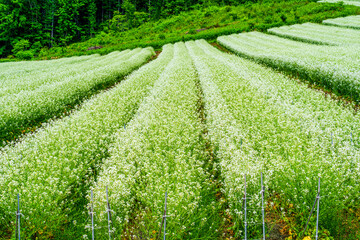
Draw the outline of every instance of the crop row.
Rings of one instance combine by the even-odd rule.
[[[342,2],[346,5],[350,5],[359,6],[360,8],[360,1],[358,0],[348,0],[344,1],[334,0],[322,0],[317,2],[330,3],[337,3]]]
[[[98,234],[105,235],[107,229],[105,188],[109,188],[109,199],[112,210],[112,233],[114,237],[145,238],[156,238],[164,208],[164,194],[168,192],[168,237],[172,239],[208,239],[221,238],[225,228],[231,228],[237,238],[243,238],[244,213],[241,202],[244,186],[244,174],[248,175],[249,204],[252,210],[260,207],[259,182],[260,172],[264,173],[269,206],[287,206],[281,210],[283,215],[295,219],[298,229],[303,228],[317,191],[317,178],[321,177],[321,205],[320,225],[324,231],[329,230],[335,237],[346,210],[358,208],[360,185],[360,148],[357,131],[360,121],[353,111],[325,98],[322,94],[306,87],[275,71],[248,60],[221,52],[202,40],[163,46],[163,51],[158,58],[136,71],[114,88],[92,98],[67,117],[51,122],[34,134],[27,136],[16,144],[7,146],[0,150],[0,233],[14,229],[12,221],[16,206],[16,194],[20,193],[22,201],[23,225],[26,236],[40,239],[61,238],[79,239],[81,235],[88,236],[86,219],[90,188],[94,191],[95,222]],[[237,43],[237,37],[226,37],[220,38],[230,46],[236,48],[258,43],[253,36],[264,36],[256,33],[248,35],[252,43]],[[255,210],[249,213],[249,223],[256,223],[259,216]],[[267,44],[272,47],[271,39],[277,37],[269,36]],[[286,45],[292,47],[293,41],[284,40]],[[229,208],[224,210],[224,197]],[[251,232],[256,236],[256,229],[251,227]],[[310,230],[315,225],[311,222]]]
[[[259,193],[260,172],[264,172],[270,197],[279,193],[286,204],[293,206],[289,211],[300,226],[304,227],[307,215],[314,200],[317,188],[317,177],[321,177],[322,194],[328,196],[321,200],[324,207],[321,211],[321,226],[335,235],[342,211],[351,208],[360,199],[357,193],[360,189],[360,147],[354,137],[357,131],[360,121],[353,111],[339,106],[336,102],[325,99],[322,94],[297,83],[286,77],[256,63],[220,52],[204,41],[194,43],[188,43],[191,55],[195,62],[203,88],[208,130],[211,142],[215,145],[215,155],[220,158],[220,171],[223,178],[223,191],[229,202],[230,210],[236,223],[243,224],[243,210],[239,201],[243,195],[244,174],[249,174],[249,182],[252,208],[260,208]],[[260,216],[258,211],[258,215],[251,213],[254,221]],[[237,226],[239,236],[243,226]],[[283,210],[284,216],[291,217]]]
[[[48,61],[32,61],[16,62],[12,62],[2,63],[0,66],[0,77],[2,80],[0,86],[3,87],[3,78],[10,78],[15,77],[21,75],[26,76],[30,76],[35,73],[42,72],[52,71],[58,67],[67,66],[91,59],[95,57],[99,57],[98,53],[93,55],[83,56],[77,56],[68,58],[64,58]]]
[[[278,36],[306,42],[325,45],[343,45],[360,44],[360,31],[354,29],[350,29],[332,26],[323,25],[310,23],[305,23],[303,24],[299,24],[288,26],[283,26],[278,28],[274,28],[268,29],[268,32]]]
[[[146,62],[155,53],[152,48],[136,49],[129,53],[114,53],[104,57],[98,57],[88,61],[77,64],[70,68],[63,68],[61,72],[57,73],[45,73],[44,77],[40,74],[33,77],[23,83],[19,77],[11,85],[20,85],[20,89],[12,88],[14,90],[13,94],[10,93],[0,97],[0,139],[5,140],[9,136],[14,136],[14,132],[19,132],[40,122],[44,122],[53,116],[61,114],[70,106],[77,104],[83,99],[90,96],[96,91],[110,85],[114,84],[126,75]],[[36,87],[25,90],[32,84]],[[96,63],[96,67],[88,62]]]
[[[238,54],[281,70],[287,71],[293,74],[300,76],[310,82],[321,86],[339,95],[350,97],[360,102],[360,64],[358,56],[360,55],[360,49],[359,45],[351,45],[346,47],[324,46],[315,45],[299,42],[257,32],[234,35],[219,37],[218,42],[225,47]]]
[[[163,70],[173,57],[173,46],[164,46],[164,50],[157,59],[133,73],[114,88],[98,95],[89,100],[73,113],[67,117],[52,122],[38,130],[35,134],[27,136],[15,145],[5,146],[0,152],[0,232],[14,229],[12,224],[13,214],[16,206],[15,197],[17,193],[21,195],[23,220],[23,233],[26,237],[35,236],[46,239],[60,236],[78,240],[79,234],[84,230],[81,226],[83,207],[86,201],[85,195],[91,181],[95,177],[104,158],[108,157],[108,149],[114,139],[113,134],[129,122],[139,105]],[[119,73],[123,73],[129,69],[127,62],[118,62],[97,72],[93,72],[93,78],[99,77],[99,72],[107,76],[117,77]],[[130,58],[133,65],[143,63],[152,53],[152,49],[146,49]]]
[[[81,76],[86,71],[99,69],[100,68],[115,61],[124,61],[142,49],[137,49],[131,52],[129,50],[102,57],[94,55],[93,57],[85,60],[79,58],[79,61],[63,64],[55,64],[52,66],[43,67],[42,71],[38,71],[20,72],[14,75],[8,75],[2,78],[2,86],[0,89],[0,97],[16,97],[17,94],[28,94],[37,89],[61,83],[69,78],[75,78]]]
[[[209,153],[206,148],[206,140],[203,132],[204,128],[199,110],[200,91],[197,85],[197,74],[184,43],[175,43],[175,56],[155,84],[150,94],[141,105],[136,115],[127,126],[115,135],[116,140],[110,151],[110,156],[104,163],[100,174],[94,188],[94,205],[99,213],[97,224],[107,229],[106,205],[105,188],[109,187],[109,200],[113,210],[112,214],[113,236],[132,237],[156,238],[160,227],[162,214],[164,210],[164,201],[165,191],[168,195],[167,206],[168,223],[167,225],[168,239],[214,239],[219,234],[218,229],[221,222],[215,197],[216,192],[212,182],[210,173],[206,171],[206,166],[211,165]]]
[[[323,21],[323,24],[332,25],[342,27],[352,28],[356,29],[360,29],[360,16],[358,15],[354,15],[356,16],[350,16],[341,18],[329,19]]]

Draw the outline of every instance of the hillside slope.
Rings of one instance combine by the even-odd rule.
[[[37,55],[36,59],[47,59],[78,55],[91,54],[97,53],[104,54],[117,50],[129,49],[140,47],[152,46],[156,49],[160,49],[164,44],[197,39],[202,39],[213,40],[222,35],[247,31],[266,31],[268,28],[307,22],[321,23],[325,19],[354,15],[360,14],[360,8],[353,6],[348,6],[341,3],[319,3],[307,0],[306,1],[292,0],[290,1],[278,0],[276,1],[263,1],[256,3],[248,3],[235,6],[218,6],[202,7],[200,6],[196,9],[155,21],[146,22],[138,27],[127,30],[124,30],[123,25],[119,23],[116,16],[110,21],[107,26],[94,37],[84,42],[75,43],[65,47],[43,48]]]

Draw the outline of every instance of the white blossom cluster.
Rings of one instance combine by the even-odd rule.
[[[241,122],[234,116],[233,107],[228,104],[228,99],[233,99],[233,92],[229,95],[220,88],[220,84],[227,86],[234,91],[238,91],[228,84],[232,81],[238,81],[236,75],[232,72],[218,59],[213,56],[222,56],[222,53],[209,45],[204,41],[197,41],[195,42],[187,42],[187,46],[198,71],[202,89],[203,89],[208,133],[211,141],[215,146],[217,159],[219,157],[219,170],[223,179],[223,191],[229,203],[229,208],[235,219],[240,218],[241,221],[233,221],[239,224],[243,224],[243,210],[242,199],[244,196],[244,174],[247,174],[248,197],[254,198],[250,201],[253,209],[260,200],[260,195],[253,194],[260,191],[259,180],[259,173],[264,169],[262,161],[256,161],[255,151],[251,148],[246,140],[246,126],[242,126]],[[207,50],[214,53],[205,53],[203,47],[209,48]],[[245,104],[250,102],[238,102],[238,104]],[[252,124],[249,121],[247,125]]]
[[[101,57],[95,55],[86,61],[72,62],[53,67],[51,71],[36,71],[29,74],[22,72],[18,74],[11,75],[0,82],[4,82],[0,90],[0,133],[5,134],[16,129],[21,129],[34,121],[38,121],[38,119],[46,120],[63,111],[67,106],[76,104],[85,97],[91,95],[91,92],[98,89],[101,85],[114,83],[126,75],[146,62],[154,53],[153,49],[148,48],[142,49],[139,48],[131,51],[117,52]],[[21,62],[17,67],[21,69]],[[65,61],[59,61],[55,63],[62,63]],[[43,65],[41,61],[39,64]]]
[[[281,74],[245,59],[220,52],[204,41],[186,43],[197,68],[204,94],[208,130],[211,141],[215,144],[220,162],[221,173],[224,180],[224,193],[230,203],[230,210],[234,216],[243,219],[241,204],[244,188],[244,174],[248,174],[248,196],[252,198],[249,204],[254,208],[259,208],[260,172],[264,173],[266,187],[273,192],[278,193],[286,200],[295,206],[296,215],[299,219],[304,212],[308,212],[316,196],[318,177],[321,177],[321,184],[322,204],[321,212],[330,223],[342,209],[347,208],[359,200],[360,180],[360,153],[358,135],[359,117],[351,110],[340,106],[337,102],[326,99],[322,94],[297,83]],[[252,211],[247,222],[256,221],[256,216],[260,215],[259,210],[256,215]]]
[[[0,80],[1,78],[0,86],[3,87],[7,84],[4,78],[12,79],[23,76],[25,78],[29,77],[33,74],[55,71],[53,70],[58,68],[66,66],[70,64],[77,64],[83,61],[87,61],[87,60],[95,58],[100,56],[97,53],[92,55],[82,56],[77,56],[66,58],[62,58],[53,60],[39,61],[34,61],[12,62],[6,62],[0,64]]]
[[[323,21],[323,24],[344,27],[358,29],[360,29],[360,15],[353,15],[355,16],[350,16],[339,18],[332,19],[328,19]]]
[[[94,206],[99,213],[96,223],[101,226],[107,226],[106,200],[105,189],[108,185],[110,206],[113,210],[112,215],[113,219],[112,226],[117,237],[122,235],[125,225],[131,225],[150,238],[152,232],[159,230],[164,209],[165,191],[168,195],[167,202],[167,231],[171,239],[183,239],[191,236],[195,238],[208,239],[217,234],[215,230],[217,222],[206,220],[219,217],[216,208],[216,202],[206,202],[208,198],[214,199],[215,194],[212,190],[211,175],[203,168],[209,160],[206,152],[203,132],[204,128],[199,111],[199,89],[197,85],[197,74],[184,43],[175,43],[174,48],[174,57],[155,84],[149,96],[144,100],[135,116],[126,127],[116,134],[116,141],[110,152],[110,156],[104,163],[97,181],[94,186]],[[131,237],[138,238],[138,234]]]
[[[337,0],[320,0],[322,1],[317,1],[321,3],[321,2],[326,3],[337,3],[342,2],[346,5],[350,5],[359,6],[360,8],[360,1],[358,0],[347,0],[343,1]]]
[[[23,235],[28,236],[38,231],[54,234],[72,220],[71,212],[76,209],[87,211],[83,207],[86,191],[93,180],[94,174],[100,166],[104,158],[108,157],[108,150],[114,139],[113,134],[129,122],[144,97],[148,94],[154,83],[173,56],[173,47],[167,44],[157,59],[137,70],[115,87],[99,94],[87,101],[70,115],[59,120],[53,121],[41,128],[36,133],[27,136],[15,145],[7,146],[0,150],[0,225],[9,227],[14,215],[17,204],[15,195],[20,194],[22,215],[24,215],[22,224]],[[141,55],[134,55],[141,59],[146,52]],[[152,48],[145,51],[153,52]],[[79,224],[81,219],[75,219]],[[61,236],[66,236],[63,231]]]
[[[224,215],[231,214],[237,237],[241,238],[244,213],[242,206],[245,173],[247,175],[248,203],[248,223],[258,223],[260,215],[260,172],[264,173],[267,194],[277,194],[294,207],[295,216],[305,222],[317,192],[317,179],[321,176],[321,201],[322,227],[328,228],[327,222],[335,221],[338,213],[359,202],[360,180],[360,152],[359,133],[360,119],[353,109],[345,107],[335,101],[324,98],[323,94],[306,87],[277,72],[249,60],[221,52],[203,40],[165,45],[158,58],[134,72],[118,85],[93,97],[77,108],[68,116],[48,123],[33,134],[27,135],[20,141],[0,149],[0,231],[13,231],[13,222],[17,204],[15,195],[20,194],[24,235],[30,238],[41,231],[54,238],[67,236],[87,238],[86,209],[93,203],[97,232],[107,231],[107,204],[105,190],[108,186],[112,218],[112,232],[114,237],[149,238],[156,236],[164,209],[164,196],[167,191],[167,237],[174,239],[216,239],[223,223],[219,213],[220,203],[226,197],[229,207]],[[24,70],[17,70],[14,62],[0,66],[17,83],[10,86],[11,78],[5,78],[0,88],[0,103],[13,108],[13,119],[0,108],[0,113],[10,121],[29,119],[42,111],[51,111],[91,89],[92,84],[101,84],[128,73],[145,62],[154,52],[152,48],[111,53],[103,58],[97,55],[52,61],[55,67],[46,62],[24,63]],[[280,68],[287,68],[300,74],[304,72],[339,91],[344,90],[359,94],[359,48],[354,45],[343,47],[310,45],[259,33],[247,33],[217,38],[220,43],[237,53]],[[18,99],[19,103],[10,105],[8,95]],[[220,194],[215,187],[217,180],[222,182]],[[90,188],[94,194],[94,202],[90,201]],[[223,195],[219,200],[214,196]]]
[[[17,66],[17,71],[8,73],[4,76],[0,76],[1,80],[0,97],[14,95],[24,92],[31,92],[44,85],[50,85],[59,82],[64,81],[64,78],[80,76],[79,68],[82,71],[87,71],[100,68],[105,64],[111,63],[111,61],[116,59],[113,54],[101,57],[98,55],[94,55],[90,57],[77,57],[77,59],[67,58],[61,62],[55,62],[52,66],[44,63],[50,61],[41,61],[31,69],[24,71],[21,66]],[[116,55],[124,60],[127,60],[123,57],[130,57],[129,50],[127,50],[120,53],[118,51]],[[139,51],[140,49],[135,50]]]
[[[281,70],[289,71],[306,79],[310,82],[317,84],[326,88],[337,94],[351,97],[356,100],[360,100],[360,45],[338,46],[322,46],[299,42],[275,36],[256,32],[218,37],[218,42],[232,51],[238,54],[266,64]]]
[[[268,32],[275,35],[291,39],[296,40],[318,44],[325,45],[345,45],[360,44],[360,31],[353,29],[325,25],[310,23],[306,23],[302,24],[298,24],[287,26],[283,26],[281,27],[268,29]]]

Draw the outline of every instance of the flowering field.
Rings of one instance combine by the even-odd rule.
[[[8,81],[14,78],[23,77],[25,82],[26,80],[25,78],[29,77],[33,74],[43,73],[48,72],[54,71],[56,69],[68,66],[68,68],[70,64],[78,64],[85,61],[99,57],[99,55],[93,55],[76,57],[64,58],[48,61],[32,61],[16,62],[12,62],[2,63],[0,66],[1,71],[0,76],[2,80],[0,83],[1,88],[6,87],[11,87]],[[21,63],[21,69],[19,66]]]
[[[120,53],[118,52],[107,56],[101,57],[99,55],[95,55],[84,57],[68,58],[64,58],[64,60],[55,62],[50,66],[49,61],[44,61],[34,62],[38,65],[33,64],[27,69],[26,63],[24,68],[20,68],[19,65],[9,71],[4,70],[4,66],[1,67],[3,71],[1,75],[1,83],[0,96],[14,95],[23,92],[30,92],[35,90],[44,85],[49,85],[58,83],[70,77],[77,77],[81,74],[77,69],[84,71],[100,68],[103,64],[107,64],[116,59],[115,56],[122,57],[118,60],[127,60],[131,55],[129,50]]]
[[[109,188],[110,202],[113,209],[113,235],[119,237],[130,220],[135,221],[135,225],[128,228],[123,236],[129,238],[133,235],[141,235],[147,239],[155,239],[161,224],[161,216],[164,209],[164,198],[166,190],[168,194],[167,206],[169,219],[167,226],[168,238],[173,239],[213,239],[219,237],[219,227],[222,221],[218,212],[219,205],[214,197],[216,193],[211,173],[206,170],[213,164],[206,145],[203,120],[199,110],[200,93],[196,71],[184,43],[176,43],[174,47],[174,57],[155,84],[149,95],[140,106],[136,115],[129,123],[125,129],[121,129],[115,136],[116,140],[110,151],[110,156],[104,163],[97,181],[94,186],[95,208],[106,210],[106,202],[105,187]],[[106,231],[107,221],[106,212],[102,211],[97,217],[99,226],[104,226]],[[135,220],[130,218],[135,214]]]
[[[350,29],[332,26],[310,23],[306,23],[302,24],[299,24],[268,29],[268,32],[275,35],[295,40],[324,45],[345,45],[360,44],[360,31],[354,29]]]
[[[218,37],[218,42],[225,47],[238,54],[281,70],[287,71],[306,80],[311,83],[319,85],[339,95],[349,97],[360,102],[360,60],[359,62],[360,49],[360,45],[340,46],[322,46],[299,42],[271,35],[255,32]]]
[[[336,0],[322,0],[317,2],[332,3],[337,3],[342,2],[346,5],[350,5],[359,6],[360,8],[360,0],[348,0],[344,1]]]
[[[260,218],[260,174],[264,173],[266,190],[267,232],[274,232],[272,225],[280,218],[284,226],[281,233],[291,239],[299,239],[317,192],[317,179],[321,176],[320,235],[322,239],[359,239],[359,231],[345,225],[357,226],[349,216],[356,218],[359,211],[360,169],[359,118],[352,106],[344,106],[337,101],[325,98],[324,94],[256,62],[223,52],[203,40],[165,45],[157,58],[134,71],[154,54],[151,48],[115,52],[103,57],[96,55],[35,63],[27,61],[21,71],[14,63],[1,65],[0,104],[7,104],[0,111],[5,120],[17,127],[30,119],[35,119],[48,111],[52,114],[92,91],[97,84],[114,83],[117,78],[133,72],[117,85],[90,98],[63,118],[51,120],[32,134],[26,135],[15,143],[0,147],[0,237],[9,238],[15,234],[16,195],[20,193],[22,218],[22,237],[29,239],[91,239],[89,207],[93,206],[95,214],[95,239],[108,239],[108,229],[106,187],[108,190],[112,219],[110,228],[112,239],[156,239],[159,234],[164,207],[164,196],[167,192],[167,239],[244,239],[244,211],[242,201],[244,194],[244,175],[247,174],[248,208],[248,237],[257,238],[261,237]],[[255,32],[221,37],[217,40],[230,50],[257,61],[307,76],[309,80],[327,87],[336,92],[360,99],[359,74],[359,48],[356,43],[346,46],[327,46],[313,45]],[[307,38],[341,45],[342,34],[326,37],[308,34]],[[307,28],[324,29],[315,24],[294,25],[294,37]],[[314,236],[315,222],[314,217],[303,236]],[[339,29],[344,34],[356,36],[355,30]],[[15,103],[10,102],[11,97],[17,99]]]
[[[1,191],[0,198],[0,232],[13,229],[13,214],[16,208],[16,194],[20,193],[22,204],[22,211],[24,218],[22,223],[24,236],[40,236],[45,239],[61,235],[74,238],[84,230],[80,223],[84,220],[83,215],[86,191],[92,179],[96,174],[103,159],[109,155],[108,150],[114,139],[113,134],[131,119],[142,100],[147,94],[157,78],[172,58],[173,53],[172,46],[165,46],[163,52],[156,60],[136,71],[115,87],[92,98],[70,115],[62,119],[51,122],[34,134],[26,137],[20,142],[14,146],[9,145],[0,150],[0,187]],[[136,55],[141,60],[142,55]]]
[[[340,223],[336,219],[343,210],[351,208],[359,202],[359,194],[360,172],[358,135],[354,141],[360,120],[351,110],[343,108],[335,102],[326,100],[321,94],[297,83],[284,76],[250,61],[220,52],[203,41],[186,43],[197,68],[204,94],[205,109],[210,140],[214,145],[219,161],[219,170],[223,179],[223,191],[229,202],[229,210],[235,219],[242,219],[235,223],[243,224],[243,212],[240,200],[243,195],[243,174],[247,173],[249,177],[249,187],[254,187],[251,202],[253,208],[259,209],[260,172],[264,172],[270,195],[279,193],[285,201],[294,207],[287,212],[283,209],[284,216],[294,216],[298,224],[303,227],[311,207],[316,193],[317,176],[322,176],[322,193],[328,197],[322,199],[321,222],[323,228],[337,232],[333,226]],[[251,217],[253,221],[258,220],[259,212]],[[300,227],[293,237],[302,230]]]
[[[318,176],[322,179],[322,192],[320,221],[322,236],[336,235],[342,220],[339,215],[358,204],[360,157],[357,130],[360,120],[354,112],[324,98],[322,94],[297,83],[285,76],[250,61],[220,52],[204,41],[183,43],[175,44],[174,57],[155,84],[148,97],[144,99],[135,116],[124,129],[120,129],[115,135],[115,140],[94,184],[94,206],[99,213],[95,219],[98,237],[106,235],[107,225],[105,188],[109,187],[109,200],[113,210],[112,215],[113,220],[112,231],[113,236],[156,238],[161,225],[161,217],[164,206],[164,192],[168,191],[168,238],[173,239],[203,239],[226,238],[222,229],[228,219],[232,222],[231,229],[234,238],[243,238],[244,213],[242,206],[244,184],[243,175],[248,174],[249,208],[256,210],[248,212],[249,224],[257,224],[260,216],[257,211],[260,207],[260,171],[266,175],[267,197],[281,196],[268,201],[269,206],[284,205],[280,213],[285,219],[294,217],[297,230],[289,231],[293,238],[298,237],[305,224],[316,193]],[[259,237],[259,229],[251,225],[252,237]],[[307,235],[311,235],[315,222],[311,221]],[[203,105],[204,117],[198,105],[200,100]],[[217,180],[221,183],[220,189],[215,185]],[[220,193],[223,197],[219,199],[213,198]],[[220,217],[219,211],[228,218]],[[225,199],[228,207],[223,206]]]
[[[0,64],[0,70],[4,67],[4,73],[2,73],[0,93],[0,136],[0,142],[14,139],[9,139],[9,135],[15,137],[17,133],[35,125],[39,122],[44,122],[50,118],[63,113],[69,107],[79,103],[83,99],[90,96],[100,89],[113,84],[121,79],[126,75],[146,62],[154,53],[152,48],[136,49],[131,51],[115,52],[102,57],[95,55],[88,57],[79,57],[62,60],[56,60],[53,65],[48,65],[53,61],[41,61],[37,63],[24,64],[24,70],[21,63]]]
[[[323,22],[324,24],[337,26],[350,28],[359,29],[360,29],[360,16],[358,15],[356,16],[351,16],[340,18],[331,19],[325,20]]]

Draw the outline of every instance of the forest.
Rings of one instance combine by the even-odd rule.
[[[12,54],[20,58],[30,58],[44,47],[65,46],[73,42],[84,41],[93,36],[96,32],[105,28],[109,28],[111,24],[115,22],[121,32],[138,26],[146,21],[159,19],[203,6],[218,5],[234,5],[247,1],[245,0],[130,0],[51,0],[0,0],[0,57],[5,57]]]

